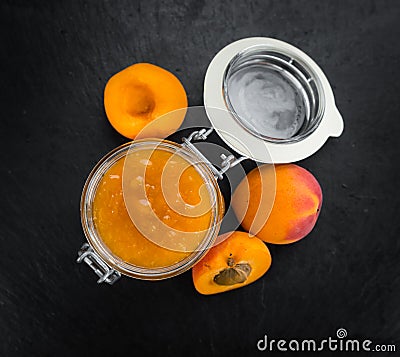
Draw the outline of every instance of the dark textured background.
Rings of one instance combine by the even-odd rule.
[[[399,183],[400,91],[400,3],[396,1],[194,1],[90,1],[2,1],[0,7],[1,68],[0,87],[1,114],[0,189],[0,356],[11,356],[166,355],[214,356],[267,355],[256,350],[256,343],[265,333],[271,338],[322,338],[334,336],[337,328],[344,327],[352,338],[368,338],[377,343],[395,343],[400,351]],[[274,263],[266,276],[250,286],[230,293],[207,297],[197,294],[193,288],[190,272],[166,281],[154,283],[125,278],[113,287],[96,285],[94,275],[88,267],[74,263],[78,249],[84,239],[79,220],[79,199],[84,180],[95,163],[109,150],[126,141],[111,128],[105,117],[102,102],[103,88],[110,75],[135,62],[148,61],[169,69],[181,79],[188,93],[190,105],[201,105],[203,78],[208,64],[217,51],[232,41],[246,36],[271,36],[287,41],[301,48],[318,62],[331,81],[339,108],[345,120],[345,131],[339,139],[332,139],[317,153],[300,164],[313,172],[323,188],[324,204],[317,226],[307,239],[290,246],[271,247]]]

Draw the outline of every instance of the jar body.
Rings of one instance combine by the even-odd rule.
[[[120,273],[135,278],[147,280],[157,280],[172,277],[182,273],[190,268],[202,258],[212,246],[219,232],[220,223],[224,212],[224,201],[216,180],[213,174],[207,165],[201,162],[200,158],[184,146],[165,140],[139,140],[121,146],[113,150],[100,160],[89,175],[83,190],[81,200],[81,219],[84,232],[89,244],[103,261],[110,267]],[[170,265],[149,267],[142,264],[136,264],[125,260],[105,243],[96,223],[95,209],[94,205],[102,179],[107,172],[121,160],[126,160],[141,150],[161,150],[172,154],[181,156],[189,165],[194,167],[204,181],[205,187],[213,203],[210,209],[210,224],[202,239],[194,251],[188,251],[186,256],[181,260]],[[134,215],[136,211],[132,208],[129,215]],[[160,249],[155,249],[155,252],[160,252]]]

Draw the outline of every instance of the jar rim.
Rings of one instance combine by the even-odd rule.
[[[221,192],[212,172],[206,164],[198,161],[200,158],[193,152],[183,146],[171,141],[158,139],[141,139],[135,141],[126,143],[114,149],[104,156],[95,166],[90,173],[85,183],[81,197],[81,221],[85,236],[92,247],[104,261],[108,265],[123,274],[135,278],[147,280],[159,280],[174,276],[182,273],[189,269],[204,256],[214,243],[219,232],[220,224],[224,209],[224,201]],[[185,159],[192,158],[196,163],[195,168],[209,184],[206,185],[215,202],[212,206],[212,216],[209,230],[206,235],[200,243],[199,247],[182,260],[169,266],[153,268],[143,267],[126,262],[112,252],[102,240],[95,226],[93,219],[93,211],[92,207],[97,188],[100,181],[106,171],[122,158],[127,156],[131,150],[139,147],[143,148],[144,146],[153,147],[156,151],[158,147],[171,150],[175,150],[185,154]]]

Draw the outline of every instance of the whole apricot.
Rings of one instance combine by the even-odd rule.
[[[322,192],[319,183],[311,173],[303,168],[294,164],[275,165],[276,187],[275,200],[269,191],[263,190],[270,180],[272,185],[271,165],[263,165],[252,170],[239,184],[232,197],[232,205],[235,213],[243,228],[268,243],[285,244],[296,242],[309,234],[315,225],[320,212],[322,201]],[[267,205],[273,208],[266,210]]]

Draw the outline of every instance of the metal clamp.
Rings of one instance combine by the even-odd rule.
[[[100,277],[97,281],[98,284],[105,282],[111,285],[113,285],[116,281],[120,279],[121,273],[109,267],[92,248],[88,243],[84,243],[78,252],[77,264],[84,262]]]
[[[184,144],[182,145],[186,147],[197,154],[210,168],[214,174],[215,178],[222,180],[223,178],[223,174],[231,168],[248,158],[244,156],[237,158],[233,155],[226,156],[225,154],[221,154],[220,157],[222,160],[221,165],[221,169],[216,168],[193,144],[192,141],[199,140],[206,140],[213,130],[213,128],[207,129],[203,128],[203,129],[196,131],[192,132],[188,138],[181,138]]]

